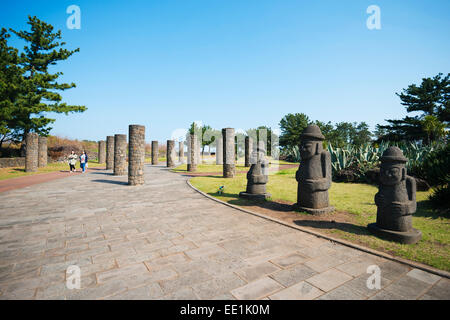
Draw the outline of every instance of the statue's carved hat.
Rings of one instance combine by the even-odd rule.
[[[301,135],[301,139],[304,140],[324,140],[325,138],[321,132],[320,128],[316,125],[312,124],[307,126]]]
[[[402,150],[400,148],[393,146],[390,147],[384,151],[382,157],[379,159],[383,162],[399,162],[406,163],[408,160],[403,154]]]

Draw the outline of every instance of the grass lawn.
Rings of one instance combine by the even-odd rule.
[[[417,261],[440,269],[450,271],[450,221],[449,217],[440,216],[430,208],[427,198],[430,192],[417,192],[417,211],[413,217],[413,226],[422,231],[422,239],[416,244],[410,245],[400,244],[380,239],[370,234],[366,227],[368,223],[376,222],[376,207],[374,203],[374,196],[378,189],[374,186],[366,184],[344,183],[333,183],[330,191],[330,203],[335,207],[337,212],[328,215],[329,221],[338,215],[345,216],[345,223],[335,223],[336,227],[325,227],[321,220],[307,226],[319,232],[327,234],[411,260]],[[229,179],[218,177],[195,177],[190,180],[193,186],[223,201],[239,205],[249,205],[248,201],[238,198],[238,193],[246,189],[246,174],[238,174],[235,178]],[[267,190],[273,196],[268,201],[287,203],[295,203],[297,195],[297,182],[295,178],[296,168],[290,168],[270,175]],[[225,186],[223,195],[218,195],[217,190],[221,185]],[[292,215],[299,217],[308,214],[292,212]]]
[[[18,177],[46,173],[64,170],[65,171],[69,171],[69,165],[66,163],[49,163],[46,167],[38,168],[38,172],[25,172],[24,167],[18,167],[0,168],[0,180],[3,180]],[[106,164],[100,164],[96,161],[89,161],[89,167],[104,167]],[[79,163],[77,163],[76,169],[79,171]]]

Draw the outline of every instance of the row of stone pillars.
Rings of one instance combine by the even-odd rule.
[[[25,137],[26,150],[25,159],[25,172],[36,172],[39,168],[47,166],[48,156],[47,137],[40,136],[36,133],[27,133]]]
[[[230,178],[234,177],[236,173],[235,162],[236,157],[235,142],[235,132],[234,128],[224,128],[222,131],[222,137],[217,138],[216,145],[216,164],[223,165],[223,176],[226,178]],[[192,134],[188,136],[188,160],[187,171],[192,172],[196,171],[200,156],[199,153],[199,142],[196,135]],[[249,168],[251,164],[252,144],[252,139],[246,136],[245,141],[245,166]]]
[[[139,125],[129,125],[128,157],[128,185],[140,185],[144,184],[145,143],[145,126]],[[99,150],[98,155],[99,163],[106,161],[106,170],[113,170],[113,174],[118,176],[126,174],[127,170],[127,135],[123,134],[117,134],[113,136],[107,136],[106,141],[99,141]],[[166,156],[167,162],[167,167],[174,167],[176,163],[175,140],[167,140],[167,152]],[[152,141],[152,165],[158,164],[158,141]],[[179,142],[179,161],[182,162],[184,155],[184,147],[183,142]]]

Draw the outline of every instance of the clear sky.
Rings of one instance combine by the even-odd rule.
[[[89,109],[82,114],[57,115],[51,134],[80,139],[99,140],[116,133],[127,133],[129,124],[143,124],[147,127],[146,140],[166,141],[177,128],[187,128],[192,121],[201,121],[215,128],[231,127],[246,129],[264,125],[277,129],[280,119],[287,113],[303,112],[314,120],[337,122],[346,121],[366,121],[372,128],[387,119],[404,117],[406,113],[395,93],[413,83],[420,83],[421,79],[450,71],[450,0],[418,1],[344,0],[340,1],[260,0],[211,0],[83,1],[42,1],[5,1],[0,12],[0,27],[26,28],[27,15],[34,15],[61,30],[68,49],[80,47],[80,51],[56,67],[64,73],[63,80],[76,83],[77,87],[62,94],[67,103],[86,105]],[[366,25],[368,5],[378,5],[381,10],[381,30],[369,30]],[[68,30],[66,8],[73,3],[81,8],[81,29]],[[23,48],[23,43],[14,40],[13,45]]]

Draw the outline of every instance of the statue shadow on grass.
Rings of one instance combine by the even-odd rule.
[[[92,182],[108,183],[112,184],[123,185],[128,185],[128,182],[126,181],[107,180],[105,179],[94,179],[96,180],[92,180]]]

